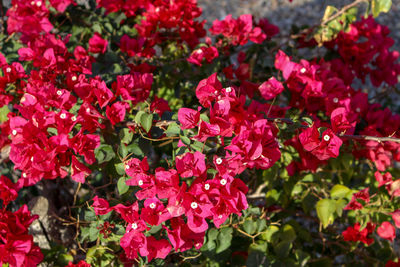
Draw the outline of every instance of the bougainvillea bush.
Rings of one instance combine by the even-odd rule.
[[[399,266],[399,243],[395,233],[400,226],[400,156],[399,53],[393,49],[394,42],[387,27],[374,20],[382,12],[390,12],[391,0],[356,0],[343,7],[328,6],[319,24],[302,27],[294,25],[290,33],[283,33],[266,18],[256,18],[249,14],[207,22],[201,18],[202,12],[195,0],[126,0],[68,1],[12,0],[11,6],[2,6],[0,77],[0,208],[0,263],[4,266],[245,266],[331,266],[335,265],[376,266]]]

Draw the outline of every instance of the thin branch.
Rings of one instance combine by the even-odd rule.
[[[341,137],[350,139],[361,140],[373,141],[380,142],[391,142],[400,143],[400,138],[388,137],[381,137],[362,135],[338,135]]]

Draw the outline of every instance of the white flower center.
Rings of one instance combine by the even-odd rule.
[[[71,117],[72,122],[73,121],[76,121],[77,120],[76,116],[75,116]]]
[[[339,100],[336,96],[333,100],[334,103],[338,103],[339,101]]]
[[[330,140],[330,136],[328,135],[326,135],[322,138],[326,141],[329,141]]]
[[[210,185],[209,184],[205,184],[204,186],[205,190],[209,190],[210,189]]]
[[[161,11],[160,10],[160,8],[158,7],[154,10],[157,12]]]
[[[31,1],[31,5],[35,5],[35,1]]]
[[[27,174],[26,173],[22,173],[22,175],[25,179],[27,176]]]
[[[230,87],[228,87],[224,90],[228,93],[232,92],[232,88]]]
[[[58,96],[61,96],[62,95],[62,91],[61,90],[57,90],[57,92],[56,92]]]
[[[222,163],[222,159],[221,158],[217,158],[216,160],[216,164],[219,165]]]
[[[72,76],[71,80],[74,81],[78,80],[77,79],[77,77],[76,76]]]
[[[222,215],[219,215],[218,218],[221,219],[222,217]]]
[[[16,135],[17,133],[17,131],[16,130],[12,130],[12,135]]]
[[[360,108],[357,107],[356,110],[357,113],[360,113],[361,109],[360,111]]]
[[[136,223],[133,223],[132,226],[133,229],[137,229],[138,227]]]
[[[65,119],[66,118],[66,114],[64,113],[63,112],[60,116],[61,119]]]
[[[191,208],[194,209],[195,209],[199,206],[198,205],[196,202],[192,202],[191,204]]]
[[[143,181],[141,180],[139,180],[138,183],[139,186],[142,186],[143,185]]]
[[[222,179],[220,182],[221,185],[226,185],[227,182],[226,179]]]
[[[30,159],[31,163],[32,162],[34,161],[34,157],[32,156]]]
[[[6,70],[7,73],[10,73],[11,72],[11,68],[9,67],[7,67]]]
[[[305,73],[306,72],[306,68],[303,67],[300,71],[301,73]]]
[[[125,170],[127,170],[131,167],[129,165],[125,165]]]
[[[86,111],[88,114],[90,112],[90,108],[87,108]]]
[[[148,206],[152,209],[154,209],[156,207],[155,203],[152,203]]]
[[[39,7],[43,4],[41,3],[43,2],[39,1],[35,3],[37,4],[36,5]]]
[[[198,49],[194,52],[197,54],[201,54],[202,52],[202,50],[200,49]]]
[[[216,90],[215,89],[214,94],[218,94],[218,91]]]

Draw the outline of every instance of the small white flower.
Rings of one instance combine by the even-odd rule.
[[[62,95],[62,91],[61,90],[57,90],[57,92],[56,92],[58,96],[61,96]]]
[[[334,103],[338,103],[339,101],[339,100],[336,96],[333,100]]]
[[[75,116],[71,117],[72,122],[73,121],[76,121],[77,120],[76,116]]]
[[[224,90],[228,93],[232,92],[232,87],[228,87]]]
[[[36,2],[37,7],[41,7],[42,3],[43,2],[40,1]]]
[[[34,157],[32,156],[30,159],[31,163],[32,162],[34,161]]]
[[[76,76],[72,76],[71,80],[74,81],[78,80],[77,79],[77,77]]]
[[[328,135],[326,135],[322,138],[326,141],[329,141],[330,140],[330,136]]]
[[[9,67],[7,67],[6,70],[7,73],[10,73],[12,69]]]
[[[131,167],[129,165],[125,165],[125,170],[127,170]]]
[[[218,91],[216,90],[215,89],[214,94],[218,94]]]
[[[226,179],[221,179],[220,184],[224,186],[224,184],[225,186],[227,182]]]
[[[222,217],[222,215],[219,215],[218,218],[221,219]]]
[[[18,132],[14,129],[13,131],[12,129],[12,135],[16,135],[17,133]]]
[[[86,111],[88,113],[91,111],[90,108],[87,108]]]
[[[132,223],[132,227],[133,229],[137,229],[138,227],[136,223]]]
[[[204,185],[205,190],[209,190],[210,189],[210,185],[208,183]]]
[[[192,202],[191,204],[191,208],[194,209],[195,209],[199,206],[198,205],[196,202]]]
[[[27,176],[27,174],[26,173],[22,173],[22,175],[25,179]]]
[[[306,72],[306,68],[303,67],[300,71],[301,73],[305,73]]]
[[[35,5],[35,1],[31,1],[31,5]]]
[[[203,51],[200,49],[198,49],[194,52],[197,54],[201,54]]]
[[[216,160],[216,164],[219,165],[223,162],[221,158],[217,158]]]
[[[143,180],[139,180],[138,183],[139,186],[142,186],[143,184]]]
[[[154,209],[156,207],[155,203],[152,203],[148,206],[152,209]]]
[[[64,113],[63,112],[60,116],[61,119],[65,119],[66,118],[66,114]]]
[[[160,10],[160,8],[158,6],[155,10],[155,12],[159,12]]]

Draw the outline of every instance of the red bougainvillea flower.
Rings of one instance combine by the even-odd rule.
[[[368,246],[371,245],[374,241],[375,240],[367,236],[373,233],[375,229],[375,225],[371,223],[368,223],[366,227],[360,231],[361,227],[359,223],[356,223],[353,227],[349,226],[346,230],[342,232],[343,238],[346,241],[351,241],[355,242],[360,241]]]
[[[3,202],[3,207],[7,206],[9,202],[10,202],[16,199],[18,195],[19,188],[18,184],[14,184],[10,179],[5,176],[1,175],[3,176],[0,176],[0,198]]]
[[[387,172],[383,175],[378,171],[375,172],[375,177],[378,182],[378,187],[380,187],[384,185],[390,184],[392,181],[392,175],[388,172]]]
[[[198,177],[205,173],[206,169],[205,159],[205,155],[198,151],[194,153],[187,152],[182,156],[177,156],[176,159],[176,168],[178,172],[182,178],[186,178],[194,176]]]
[[[189,108],[180,108],[178,112],[178,119],[181,124],[181,129],[190,129],[196,127],[200,120],[200,111],[199,113],[200,107],[197,111]]]
[[[89,52],[94,53],[100,53],[104,54],[107,49],[108,41],[102,38],[100,34],[96,32],[89,40]]]
[[[396,236],[396,231],[394,226],[389,222],[385,221],[377,228],[377,232],[380,237],[388,240],[392,242],[393,242]]]
[[[206,47],[203,46],[193,51],[189,58],[187,58],[187,61],[193,64],[200,66],[202,66],[203,58],[207,63],[211,63],[214,59],[218,57],[219,55],[217,48],[213,47],[214,46]]]
[[[400,228],[400,210],[397,210],[389,214],[393,215],[392,216],[393,221],[394,221],[397,228]]]
[[[91,265],[83,260],[82,260],[76,264],[73,264],[73,262],[69,262],[67,266],[68,267],[91,267]]]
[[[242,15],[236,20],[232,18],[232,15],[227,15],[225,19],[221,21],[217,20],[214,21],[212,27],[210,28],[210,32],[215,35],[221,34],[226,37],[234,45],[244,45],[250,40],[256,43],[262,43],[266,38],[266,36],[259,27],[253,27],[253,16],[249,14],[244,14],[246,15]]]
[[[328,159],[332,157],[336,158],[339,154],[339,150],[342,144],[342,140],[334,134],[332,130],[328,129],[322,133],[322,137],[320,140],[320,134],[316,126],[314,125],[305,130],[299,135],[299,139],[305,150],[310,151],[314,155],[320,160],[324,160]]]
[[[284,90],[284,88],[282,84],[274,77],[271,77],[269,80],[260,85],[259,90],[263,98],[267,100],[270,100],[274,98]]]
[[[93,202],[92,206],[94,209],[96,215],[104,215],[112,211],[112,209],[109,205],[108,201],[106,199],[100,198],[97,196],[96,195],[93,199],[94,202]]]

